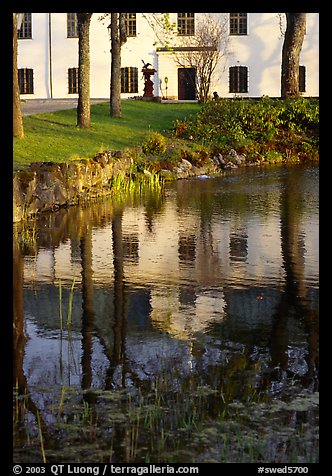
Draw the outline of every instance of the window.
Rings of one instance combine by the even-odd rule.
[[[124,93],[137,93],[138,91],[138,68],[134,67],[123,67],[125,68],[121,68],[121,92]]]
[[[234,66],[229,68],[229,93],[248,93],[248,68],[245,66]]]
[[[126,32],[128,37],[135,37],[136,35],[136,13],[123,13],[124,20],[126,27]]]
[[[32,39],[32,14],[30,13],[24,13],[24,17],[20,28],[18,31],[18,38],[21,39]]]
[[[247,13],[230,13],[230,35],[247,35]]]
[[[18,70],[18,78],[20,94],[32,94],[34,93],[33,80],[33,69],[25,68],[23,68]]]
[[[177,25],[178,27],[178,34],[184,36],[194,35],[195,33],[195,20],[194,13],[178,13]]]
[[[68,71],[68,93],[71,94],[78,94],[78,70],[79,72],[78,68],[74,67],[75,68],[69,68]]]
[[[306,92],[306,70],[305,66],[299,66],[299,92]]]
[[[70,38],[78,38],[78,29],[77,14],[75,13],[67,13],[67,37]]]

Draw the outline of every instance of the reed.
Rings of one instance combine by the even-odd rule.
[[[72,315],[73,297],[74,293],[75,279],[76,279],[74,276],[73,281],[71,287],[71,289],[69,294],[68,307],[67,324],[68,332],[71,328],[72,319]]]
[[[43,463],[47,463],[45,451],[43,434],[42,431],[41,420],[39,411],[37,409],[37,420],[39,432],[39,436],[41,452],[43,461]]]
[[[63,321],[62,304],[62,291],[61,278],[59,281],[59,310],[60,326],[60,330],[62,336],[63,326]]]

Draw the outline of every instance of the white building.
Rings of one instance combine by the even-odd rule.
[[[222,40],[222,47],[227,44],[227,54],[222,56],[214,73],[211,91],[215,91],[222,97],[241,96],[245,97],[280,96],[281,58],[283,39],[282,33],[285,29],[285,15],[276,13],[212,13],[212,17],[225,23],[226,33]],[[180,45],[171,50],[166,47],[161,36],[152,25],[154,18],[152,14],[128,13],[126,18],[128,38],[122,49],[122,97],[143,96],[144,80],[142,72],[143,62],[148,63],[157,71],[151,78],[154,84],[154,95],[169,99],[190,100],[195,99],[194,85],[189,79],[195,76],[195,70],[183,61],[179,65],[178,56],[186,49],[193,49],[187,41],[192,39],[192,45],[200,23],[206,17],[204,13],[169,13],[170,24],[174,24],[176,34],[172,35],[171,46]],[[76,13],[26,13],[19,34],[18,62],[21,99],[66,98],[77,98],[78,39]],[[109,98],[111,56],[110,51],[109,16],[101,20],[102,13],[94,13],[91,20],[90,35],[91,75],[91,98]],[[300,90],[303,96],[319,97],[319,17],[318,13],[307,13],[307,28],[300,59]]]

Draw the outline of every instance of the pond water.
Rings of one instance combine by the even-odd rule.
[[[161,189],[147,189],[121,200],[110,199],[84,207],[75,207],[44,215],[26,226],[14,225],[14,459],[18,462],[188,462],[258,461],[273,462],[318,462],[318,168],[296,165],[233,170],[218,178],[198,178],[168,183]]]

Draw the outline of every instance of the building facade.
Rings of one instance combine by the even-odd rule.
[[[151,76],[154,88],[153,94],[164,99],[193,100],[197,98],[197,84],[199,80],[194,63],[199,61],[200,50],[212,48],[214,28],[210,28],[210,37],[204,37],[204,27],[209,21],[219,26],[219,59],[212,77],[210,92],[216,91],[220,97],[260,97],[264,95],[279,98],[281,87],[281,56],[286,15],[275,13],[171,13],[166,17],[161,14],[127,13],[125,17],[128,38],[122,49],[121,87],[123,99],[143,96],[145,83],[141,68],[146,64],[157,71]],[[18,55],[19,80],[21,99],[78,98],[78,38],[76,13],[26,13],[18,33],[19,40]],[[91,98],[108,98],[110,94],[111,47],[109,27],[110,18],[102,13],[93,13],[90,26]],[[301,95],[309,97],[319,97],[319,13],[307,13],[306,32],[300,58],[299,84]]]

